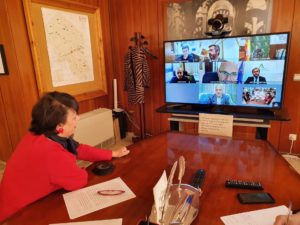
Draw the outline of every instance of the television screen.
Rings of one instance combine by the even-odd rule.
[[[222,105],[269,108],[281,108],[282,103],[289,38],[289,33],[272,33],[255,35],[228,37],[187,40],[165,41],[164,46],[165,68],[165,97],[166,103],[178,103],[208,105]]]

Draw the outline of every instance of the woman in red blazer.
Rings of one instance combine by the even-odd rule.
[[[8,161],[6,167],[0,186],[0,221],[4,220],[22,208],[35,201],[59,189],[73,190],[78,189],[86,185],[88,177],[86,170],[77,166],[76,161],[78,159],[92,161],[111,160],[112,157],[122,157],[130,152],[124,147],[115,151],[101,149],[78,143],[72,138],[79,118],[78,114],[78,104],[75,98],[68,94],[56,92],[51,92],[44,95],[36,104],[33,108],[31,126],[28,133],[24,136],[11,157]]]

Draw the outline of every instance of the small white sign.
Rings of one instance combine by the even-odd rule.
[[[204,134],[221,136],[232,137],[233,129],[233,116],[231,115],[211,114],[206,114],[200,113],[199,116],[199,124],[198,133],[200,134]]]

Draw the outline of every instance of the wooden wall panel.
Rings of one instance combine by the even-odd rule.
[[[165,96],[164,91],[165,93],[164,74],[164,62],[163,55],[164,57],[163,48],[163,41],[168,39],[167,38],[165,34],[166,9],[165,7],[167,0],[158,0],[158,13],[157,15],[159,23],[158,24],[158,30],[159,44],[158,42],[159,50],[159,58],[162,60],[159,60],[159,74],[161,74],[160,79],[158,84],[156,84],[158,87],[158,97],[157,101],[160,107],[161,106],[165,104]],[[161,133],[170,129],[170,124],[168,120],[169,114],[160,114],[160,125],[159,129]]]
[[[22,0],[2,0],[0,3],[0,42],[4,44],[9,70],[9,76],[0,76],[1,102],[4,106],[1,105],[1,121],[0,134],[7,134],[0,136],[1,148],[5,153],[0,152],[0,160],[7,160],[7,159],[22,137],[27,132],[31,118],[31,110],[38,98],[36,79],[31,54],[30,45],[27,32],[27,28],[23,9]],[[106,56],[105,60],[107,76],[107,80],[111,80],[112,72],[110,29],[110,21],[108,7],[108,0],[103,1],[95,0],[73,0],[85,4],[89,4],[101,7],[101,20],[104,36],[103,35],[104,49]],[[83,113],[101,107],[112,107],[112,101],[107,100],[113,95],[110,86],[108,89],[109,95],[102,97],[98,97],[80,102],[80,112]]]
[[[103,37],[108,90],[108,95],[85,100],[80,102],[80,113],[86,112],[99,107],[113,107],[113,100],[112,79],[117,78],[118,82],[119,106],[129,111],[135,121],[139,123],[139,108],[128,104],[127,94],[124,90],[124,57],[131,43],[129,39],[137,32],[142,32],[148,40],[151,52],[158,56],[159,60],[149,60],[151,71],[151,87],[146,90],[146,102],[145,106],[146,124],[146,132],[154,135],[169,129],[168,114],[159,114],[154,111],[164,103],[163,54],[163,42],[166,38],[164,32],[165,22],[165,4],[170,0],[72,0],[83,4],[96,5],[100,7],[103,32]],[[38,97],[34,72],[22,4],[22,0],[1,0],[0,5],[0,40],[5,46],[10,73],[8,77],[0,76],[0,84],[2,99],[6,110],[0,115],[6,120],[9,138],[1,136],[0,141],[4,143],[11,143],[14,147],[26,131],[29,125],[31,108]],[[292,80],[293,74],[300,71],[298,60],[300,52],[296,43],[300,36],[299,14],[293,12],[300,12],[299,1],[293,0],[289,1],[279,0],[273,0],[272,31],[292,31],[292,36],[286,86],[286,93],[284,106],[288,108],[292,120],[288,122],[272,122],[272,127],[269,131],[268,138],[271,143],[281,151],[287,151],[289,146],[288,133],[296,133],[300,139],[299,121],[300,106],[297,101],[300,97],[300,92],[295,92],[299,87],[299,83]],[[234,136],[253,138],[255,131],[251,128],[235,127]],[[298,139],[295,143],[294,151],[300,153],[300,143]],[[197,132],[196,125],[187,128],[189,132]],[[140,133],[132,126],[128,128],[138,134]]]
[[[22,10],[22,6],[18,0],[5,0],[0,2],[0,28],[1,26],[0,35],[1,43],[4,44],[9,72],[9,76],[0,76],[0,81],[2,100],[6,117],[7,129],[8,134],[0,137],[1,142],[11,143],[11,148],[14,149],[28,128],[30,122],[31,106],[37,97],[36,93],[34,76],[28,40],[26,34],[26,28],[25,30]],[[3,159],[3,161],[7,159],[8,155],[7,153]],[[5,129],[5,126],[1,127],[0,129]]]
[[[160,133],[159,127],[160,127],[158,122],[161,114],[155,112],[156,108],[160,107],[160,103],[158,100],[160,96],[159,94],[161,90],[158,84],[161,82],[161,75],[159,67],[159,61],[162,61],[163,59],[159,54],[159,45],[158,29],[157,24],[159,23],[157,15],[158,11],[158,1],[149,0],[145,0],[141,5],[142,23],[142,33],[146,38],[149,43],[148,48],[154,55],[158,57],[157,61],[148,57],[148,60],[151,72],[151,80],[150,87],[146,90],[145,95],[145,113],[146,123],[145,125],[146,133],[153,135]]]
[[[292,30],[293,22],[294,8],[295,0],[287,1],[278,0],[274,0],[273,3],[273,10],[271,31],[274,32],[279,32],[290,31]],[[279,143],[281,138],[287,138],[283,136],[282,137],[281,130],[282,124],[286,122],[271,121],[271,127],[268,132],[268,140],[273,146],[281,151],[287,151],[279,148]],[[287,93],[287,83],[289,79],[286,79],[285,93]],[[289,106],[285,103],[284,102],[284,107],[289,108]],[[289,62],[288,64],[288,68],[290,66]],[[285,101],[287,95],[284,100]],[[287,76],[289,76],[288,73]]]
[[[165,4],[170,0],[150,0],[142,1],[132,0],[128,1],[122,0],[112,0],[110,3],[110,13],[111,19],[110,21],[112,33],[112,50],[113,72],[113,77],[118,78],[118,90],[120,101],[120,106],[131,112],[135,121],[139,123],[139,107],[128,105],[127,98],[127,94],[123,92],[124,81],[123,62],[127,49],[130,44],[129,39],[134,33],[140,31],[145,35],[149,42],[149,49],[160,58],[158,61],[149,61],[152,73],[151,86],[145,93],[146,97],[145,111],[146,119],[146,129],[148,133],[155,134],[162,132],[169,129],[168,114],[160,114],[155,112],[155,109],[164,104],[163,62],[163,40],[165,40]],[[294,10],[300,10],[294,6],[296,1],[292,0],[287,2],[283,0],[274,0],[273,4],[272,27],[271,25],[272,32],[288,31],[292,31]],[[287,135],[288,132],[294,132],[300,135],[294,124],[292,127],[285,122],[271,122],[271,128],[268,134],[268,140],[277,148],[282,151],[288,148]],[[255,138],[255,129],[244,127],[234,127],[234,137],[240,137]],[[288,69],[288,77],[286,87],[285,107],[289,108],[289,112],[291,107],[288,99],[293,88],[290,83],[295,83],[290,79],[296,68]],[[290,123],[293,124],[299,116],[292,112],[291,116],[292,120]],[[187,131],[192,132],[197,130],[195,125],[191,127],[187,126]],[[138,133],[132,126],[128,128]],[[294,39],[294,37],[294,30],[291,35]],[[107,100],[111,101],[112,97]],[[294,111],[298,112],[299,108]],[[295,149],[298,149],[296,144]],[[289,68],[291,67],[289,62]]]
[[[273,7],[272,18],[271,31],[274,32],[279,32],[290,31],[292,30],[293,22],[293,17],[295,8],[295,1],[298,1],[296,0],[291,0],[287,1],[281,0],[273,0]]]
[[[293,77],[295,73],[300,73],[300,66],[299,62],[300,54],[299,44],[300,36],[300,26],[299,22],[300,18],[300,1],[295,1],[293,22],[292,26],[291,41],[288,66],[285,95],[284,104],[287,108],[292,121],[287,122],[283,122],[281,126],[279,146],[278,150],[287,152],[289,151],[290,143],[288,139],[289,134],[293,133],[298,135],[298,140],[294,143],[293,152],[300,154],[300,106],[299,102],[300,96],[300,81],[294,81]]]
[[[133,42],[130,42],[130,38],[134,36],[134,32],[142,32],[142,19],[143,15],[141,11],[141,2],[138,0],[129,0],[125,1],[121,0],[110,0],[110,8],[111,22],[110,20],[111,27],[112,49],[113,71],[113,77],[117,79],[118,87],[118,96],[119,103],[118,107],[124,109],[129,112],[135,122],[139,124],[140,118],[140,113],[138,105],[132,105],[128,104],[127,94],[124,90],[124,58],[127,52],[130,45],[133,46]],[[137,135],[139,135],[139,130],[135,128],[132,124],[128,123],[128,129],[132,131]]]
[[[107,95],[99,97],[95,97],[87,100],[80,101],[79,103],[80,111],[78,112],[82,113],[86,112],[102,107],[112,108],[113,103],[112,98],[113,98],[112,89],[113,69],[112,54],[111,44],[112,46],[111,31],[109,9],[109,0],[88,0],[90,1],[82,0],[73,0],[85,4],[96,6],[99,6],[100,10],[101,22],[103,42],[104,49],[105,63],[106,76],[107,86]]]
[[[13,150],[13,148],[10,142],[9,132],[7,120],[6,115],[5,106],[3,102],[1,87],[0,85],[0,122],[1,126],[0,131],[0,160],[5,161],[8,159]]]

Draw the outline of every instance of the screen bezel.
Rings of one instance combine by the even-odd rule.
[[[228,36],[216,37],[216,36],[204,38],[187,39],[175,40],[164,40],[163,43],[163,49],[164,65],[163,63],[164,69],[164,100],[167,105],[181,104],[186,105],[205,107],[224,107],[229,108],[256,109],[260,109],[265,110],[263,109],[274,110],[281,110],[284,104],[285,87],[287,76],[287,70],[289,54],[290,40],[290,32],[273,32],[271,33],[265,33],[244,35]],[[249,106],[245,105],[227,105],[205,104],[197,103],[177,102],[168,102],[167,100],[166,85],[167,87],[166,78],[166,43],[182,42],[195,41],[202,41],[214,39],[218,39],[222,40],[231,38],[252,37],[260,36],[264,36],[269,35],[267,36],[275,35],[279,35],[282,34],[287,34],[286,53],[284,60],[283,75],[281,87],[282,88],[281,93],[280,99],[280,103],[278,107],[273,107],[259,106],[253,105]]]

